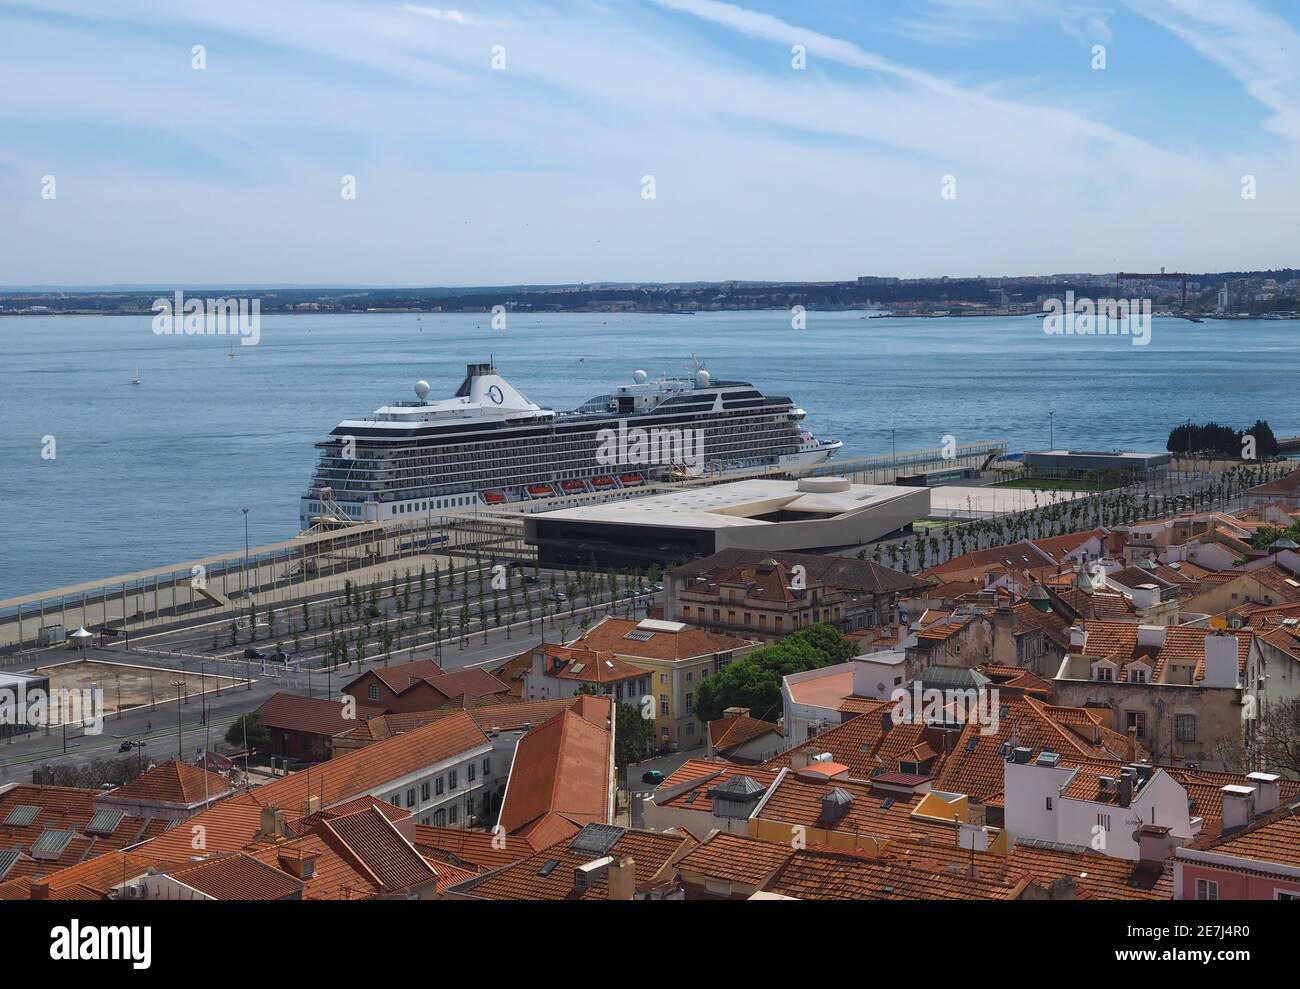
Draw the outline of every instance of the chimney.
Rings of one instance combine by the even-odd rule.
[[[313,794],[308,797],[304,802],[303,811],[303,816],[308,817],[321,811],[321,800],[319,795]]]
[[[268,804],[261,809],[260,824],[257,838],[276,837],[283,837],[285,833],[284,826],[284,815],[274,804]]]
[[[635,895],[635,862],[631,856],[625,856],[612,863],[608,868],[607,889],[608,900],[633,900]]]
[[[48,881],[33,882],[30,888],[30,896],[31,900],[48,900],[50,893]]]
[[[1070,637],[1070,646],[1072,651],[1079,651],[1086,645],[1086,631],[1084,627],[1080,625],[1075,625],[1070,627],[1069,631]]]
[[[1261,815],[1269,813],[1277,809],[1280,803],[1280,775],[1262,772],[1251,772],[1247,777],[1256,787],[1255,806],[1256,814]]]
[[[1123,769],[1117,785],[1117,799],[1118,805],[1122,808],[1126,808],[1130,806],[1133,792],[1133,777],[1131,773],[1128,769]]]
[[[1137,740],[1137,726],[1128,728],[1127,739],[1125,746],[1125,761],[1132,762],[1137,761],[1139,746]]]
[[[1243,827],[1249,823],[1254,816],[1254,811],[1256,788],[1237,785],[1227,785],[1221,788],[1222,798],[1222,830],[1225,832]]]
[[[1167,627],[1160,625],[1138,625],[1137,641],[1138,645],[1156,649],[1163,648],[1166,639]]]
[[[1204,677],[1200,685],[1204,687],[1233,688],[1238,687],[1239,665],[1239,648],[1237,638],[1231,634],[1216,632],[1206,636],[1204,640]]]
[[[1013,760],[1015,764],[1028,764],[1032,755],[1032,749],[1025,747],[1016,747],[1013,751]]]
[[[1168,852],[1168,840],[1169,828],[1145,823],[1139,830],[1139,858],[1142,865],[1151,866],[1160,866],[1164,861]]]
[[[615,860],[610,856],[605,856],[575,867],[574,874],[574,888],[580,891],[585,891],[596,885],[603,878],[607,876],[610,867]]]

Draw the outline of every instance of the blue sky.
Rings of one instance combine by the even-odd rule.
[[[918,276],[1155,269],[1214,270],[1295,266],[1300,222],[1300,6],[1283,0],[756,0],[735,4],[701,0],[439,0],[447,5],[358,0],[0,0],[0,218],[0,283],[496,284],[611,280],[838,279],[867,273]],[[356,176],[357,199],[341,198],[342,176]],[[192,46],[205,46],[206,69],[192,68]],[[944,176],[956,178],[956,199],[940,196]],[[794,45],[806,49],[806,69],[791,67]],[[1242,199],[1245,175],[1255,176],[1257,198]],[[56,179],[55,199],[40,196],[45,175]],[[1093,69],[1094,45],[1105,46],[1105,69]],[[645,175],[655,176],[655,199],[642,197]],[[504,47],[505,68],[492,68],[494,46]]]

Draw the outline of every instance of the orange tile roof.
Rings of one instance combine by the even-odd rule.
[[[167,873],[173,879],[218,900],[279,900],[300,898],[303,884],[279,869],[246,854],[234,853],[175,867]]]
[[[383,708],[355,703],[354,717],[345,718],[343,702],[323,698],[312,698],[281,692],[270,696],[255,712],[265,727],[333,737],[355,729],[359,723],[382,714]]]
[[[779,771],[747,766],[741,767],[727,763],[692,758],[682,765],[656,787],[656,806],[686,809],[705,814],[711,813],[713,802],[709,791],[734,777],[744,775],[766,789],[775,781]],[[680,793],[670,798],[662,796],[685,783],[697,784],[686,788]]]
[[[567,843],[550,847],[502,869],[453,888],[474,897],[503,900],[527,900],[606,899],[608,895],[606,880],[599,878],[584,892],[575,887],[575,868],[601,857],[586,851],[575,851]],[[680,831],[660,832],[624,830],[606,852],[616,860],[630,855],[634,860],[634,871],[637,885],[650,883],[669,871],[670,864],[696,845],[694,839]]]
[[[1195,664],[1195,680],[1204,679],[1204,642],[1207,636],[1216,633],[1214,629],[1185,626],[1169,626],[1165,628],[1163,646],[1147,646],[1138,644],[1139,626],[1131,623],[1088,621],[1083,623],[1086,634],[1085,643],[1079,653],[1094,660],[1109,659],[1122,667],[1136,659],[1150,657],[1154,664],[1151,681],[1160,681],[1167,666],[1172,662]],[[1244,631],[1226,633],[1237,637],[1239,656],[1239,672],[1244,673],[1253,633]]]
[[[9,871],[7,878],[22,876],[38,877],[161,834],[171,825],[164,819],[126,815],[113,823],[113,832],[91,834],[86,830],[101,807],[97,802],[103,791],[66,787],[30,784],[19,784],[0,794],[0,849],[28,851],[45,831],[71,831],[71,837],[56,859],[36,859],[26,856],[15,862]],[[20,806],[36,808],[26,823],[5,823]]]
[[[769,733],[783,734],[781,728],[773,723],[745,716],[736,716],[719,719],[708,724],[710,742],[714,749],[720,752],[728,751]]]
[[[890,848],[889,857],[936,871],[946,871],[955,867],[965,872],[973,860],[979,878],[1007,883],[1015,877],[1030,876],[1037,886],[1045,888],[1055,881],[1068,877],[1073,879],[1081,897],[1110,900],[1172,900],[1172,863],[1169,859],[1156,869],[1133,861],[1084,850],[1049,848],[1022,842],[1014,842],[1009,854],[976,851],[938,842],[922,843],[908,840],[897,843]]]
[[[491,833],[429,826],[417,824],[413,842],[425,858],[435,862],[447,862],[464,867],[495,869],[508,865],[532,853],[534,848]]]
[[[1189,847],[1252,860],[1267,865],[1277,865],[1293,869],[1300,867],[1300,805],[1282,807],[1243,828],[1195,842]]]
[[[767,886],[767,891],[802,899],[849,900],[1013,900],[1018,898],[1030,882],[1028,876],[1009,876],[1004,880],[973,878],[963,874],[944,871],[931,871],[892,859],[875,859],[849,853],[808,849],[794,853]]]
[[[183,807],[192,807],[219,798],[233,790],[229,780],[198,767],[171,759],[155,766],[105,795],[113,800]]]
[[[379,891],[380,885],[377,877],[351,855],[339,854],[319,833],[310,835],[251,851],[252,856],[265,864],[285,871],[285,862],[294,859],[315,858],[312,876],[302,879],[302,899],[307,900],[351,900],[371,898]]]
[[[676,864],[680,874],[694,873],[709,878],[726,880],[761,888],[772,875],[790,858],[794,850],[791,845],[766,841],[719,831],[710,836],[705,842],[693,849]]]
[[[274,804],[281,809],[299,814],[309,796],[318,796],[324,809],[346,800],[365,795],[411,773],[487,744],[489,740],[466,711],[456,712],[406,733],[343,754],[309,769],[288,776],[250,791],[250,796],[260,805]]]
[[[385,892],[401,892],[417,889],[436,882],[437,872],[381,812],[371,809],[321,822],[317,833],[336,851],[362,865],[379,880]]]
[[[710,631],[690,625],[678,632],[653,630],[647,639],[628,639],[627,634],[637,629],[639,622],[613,617],[605,617],[572,644],[580,647],[613,652],[621,656],[669,661],[681,661],[755,646],[757,642]]]
[[[583,708],[565,709],[547,722],[525,735],[517,747],[500,814],[500,824],[507,832],[514,833],[549,814],[559,814],[572,823],[608,823],[610,812],[613,702],[608,698],[586,697],[584,703],[591,705],[586,717],[578,712]]]

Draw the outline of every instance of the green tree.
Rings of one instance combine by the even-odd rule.
[[[241,716],[232,723],[226,732],[225,741],[230,745],[243,749],[247,740],[248,751],[254,751],[265,748],[270,743],[270,735],[268,729],[263,725],[255,711]]]
[[[781,709],[781,679],[786,676],[844,662],[857,653],[853,644],[845,641],[838,631],[830,626],[815,625],[785,637],[779,642],[756,650],[723,668],[720,672],[704,680],[699,686],[697,706],[699,717],[705,721],[718,720],[728,707],[747,707],[754,718],[774,721]]]

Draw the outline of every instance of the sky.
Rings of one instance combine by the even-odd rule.
[[[865,274],[919,277],[1137,270],[1216,271],[1300,266],[1300,5],[1288,0],[754,0],[437,0],[451,5],[356,0],[0,0],[0,284],[484,285],[729,279],[838,280]]]

